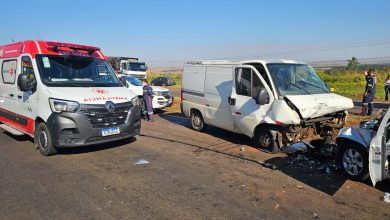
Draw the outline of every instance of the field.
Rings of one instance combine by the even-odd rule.
[[[353,99],[361,100],[365,89],[365,83],[364,70],[369,67],[362,67],[350,70],[343,67],[337,67],[330,69],[324,70],[320,69],[316,69],[316,71],[320,77],[330,88],[334,88],[336,93]],[[385,96],[384,89],[384,82],[386,78],[390,73],[390,66],[377,66],[369,68],[375,68],[377,80],[377,84],[376,101],[383,101]],[[147,73],[147,77],[149,82],[155,78],[159,76],[167,76],[173,78],[176,82],[175,88],[181,88],[181,82],[182,74],[181,70],[152,70]]]

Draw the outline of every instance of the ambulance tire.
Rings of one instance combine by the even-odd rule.
[[[275,139],[270,131],[265,129],[259,128],[261,129],[257,129],[257,130],[254,137],[254,144],[256,148],[259,148],[267,151],[271,153],[275,153],[279,151],[279,148],[275,140]]]
[[[57,149],[53,146],[51,135],[49,130],[46,124],[42,122],[38,126],[35,135],[35,141],[41,154],[45,156],[48,156],[53,155],[57,153]]]

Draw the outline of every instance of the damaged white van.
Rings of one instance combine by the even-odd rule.
[[[26,134],[33,137],[42,155],[51,155],[57,153],[57,148],[82,146],[113,141],[132,137],[140,133],[141,115],[138,106],[138,98],[125,87],[121,83],[99,48],[95,47],[65,43],[42,41],[24,41],[0,46],[0,64],[1,68],[0,81],[0,119],[1,127],[12,134],[19,135]]]
[[[248,61],[202,61],[188,62],[184,67],[182,87],[182,99],[181,108],[184,115],[191,118],[192,127],[196,130],[200,131],[208,124],[234,132],[243,134],[254,139],[255,146],[274,152],[281,147],[300,139],[308,128],[313,128],[316,133],[323,136],[330,135],[333,129],[342,127],[349,108],[353,108],[353,100],[330,92],[328,88],[308,64],[289,60],[250,60]]]

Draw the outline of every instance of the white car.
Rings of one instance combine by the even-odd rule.
[[[154,94],[153,100],[152,101],[152,105],[154,110],[160,110],[171,106],[173,102],[173,98],[170,94],[169,90],[166,88],[161,87],[157,86],[152,86]],[[134,93],[140,98],[141,107],[143,107],[143,85],[141,81],[137,78],[135,76],[121,75],[119,76],[123,83],[126,83],[126,87]]]
[[[369,121],[362,121],[359,126],[348,127],[341,130],[337,138],[337,156],[340,166],[347,177],[353,180],[363,181],[370,177],[374,186],[378,182],[390,177],[389,169],[390,153],[390,109],[387,112],[383,111],[375,118]]]

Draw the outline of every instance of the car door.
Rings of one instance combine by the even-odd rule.
[[[35,110],[36,105],[37,101],[37,92],[32,90],[24,92],[17,88],[16,92],[17,94],[17,100],[16,104],[18,111],[17,117],[19,129],[20,130],[29,134],[33,135],[34,126]],[[19,72],[23,74],[27,74],[28,78],[33,80],[34,83],[36,83],[36,78],[34,69],[31,57],[26,55],[27,56],[22,56],[20,64],[20,70]]]
[[[384,180],[388,175],[386,172],[385,167],[387,152],[390,146],[390,135],[389,137],[390,123],[389,119],[390,117],[390,110],[388,110],[383,119],[379,127],[376,135],[371,142],[369,152],[369,169],[370,177],[374,186],[375,186],[377,182]]]
[[[17,58],[4,60],[1,64],[1,80],[0,85],[1,83],[0,90],[0,115],[2,122],[11,126],[17,129],[18,125],[16,115],[17,110],[16,101],[16,84],[17,62]]]
[[[247,65],[241,65],[233,68],[233,86],[232,93],[230,99],[232,117],[234,118],[234,124],[236,132],[242,133],[250,137],[253,137],[254,130],[259,123],[264,119],[271,105],[274,100],[273,94],[263,78],[259,73],[253,66]],[[255,99],[258,93],[262,89],[266,90],[269,96],[269,103],[262,105],[257,104]]]

